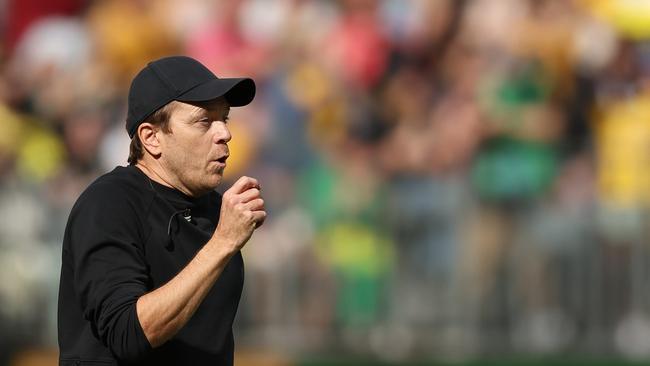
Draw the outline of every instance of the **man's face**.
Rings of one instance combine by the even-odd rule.
[[[227,144],[231,138],[227,123],[230,107],[224,98],[220,98],[202,106],[178,102],[171,115],[169,126],[171,131],[167,133],[160,131],[161,151],[160,162],[177,188],[193,196],[198,196],[206,193],[216,188],[221,181],[229,152]]]

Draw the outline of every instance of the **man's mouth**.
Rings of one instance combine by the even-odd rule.
[[[228,159],[229,155],[225,155],[220,158],[215,160],[218,162],[224,164],[226,164],[226,160]]]

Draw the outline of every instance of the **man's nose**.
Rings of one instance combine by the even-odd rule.
[[[214,142],[218,144],[221,143],[226,143],[230,141],[232,137],[232,136],[228,127],[225,122],[219,122],[215,124],[217,129],[214,135]]]

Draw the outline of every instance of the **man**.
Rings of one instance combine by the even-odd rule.
[[[137,364],[166,365],[232,365],[234,350],[232,327],[243,285],[243,263],[240,250],[266,217],[259,184],[254,178],[242,177],[221,196],[213,190],[221,181],[229,153],[227,144],[231,138],[227,123],[230,106],[246,106],[254,97],[256,84],[250,79],[219,79],[200,63],[188,57],[175,56],[152,61],[134,78],[129,93],[126,129],[132,139],[127,167],[119,167],[94,181],[82,194],[71,211],[64,237],[59,299],[59,340],[61,365]]]

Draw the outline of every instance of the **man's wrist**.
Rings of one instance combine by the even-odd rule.
[[[213,236],[206,244],[204,247],[207,255],[212,258],[223,258],[228,260],[238,251],[236,243],[234,243],[229,240],[222,237],[215,237]]]

